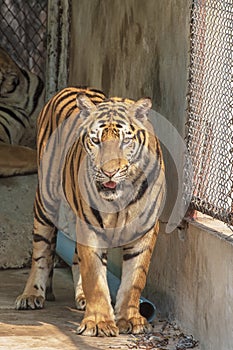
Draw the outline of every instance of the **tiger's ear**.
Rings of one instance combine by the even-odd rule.
[[[96,108],[96,105],[91,101],[89,97],[86,97],[88,96],[82,93],[80,94],[78,94],[76,98],[77,107],[81,110],[88,110],[88,111],[92,109],[92,110]]]
[[[150,98],[142,98],[138,100],[137,100],[133,105],[130,110],[131,110],[134,115],[134,117],[138,119],[142,122],[146,120],[148,115],[148,113],[152,106],[152,102]]]

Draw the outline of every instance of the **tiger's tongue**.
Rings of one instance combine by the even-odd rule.
[[[113,189],[115,189],[117,184],[115,182],[111,181],[108,182],[104,183],[103,182],[103,186],[106,188]]]

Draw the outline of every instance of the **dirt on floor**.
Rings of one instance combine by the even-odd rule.
[[[114,349],[146,349],[181,350],[194,348],[198,350],[199,348],[196,340],[191,336],[186,335],[173,324],[171,324],[165,320],[155,320],[154,325],[153,332],[149,334],[136,336],[130,335],[121,335],[113,338],[89,337],[80,336],[76,334],[76,328],[81,321],[84,313],[75,309],[72,277],[69,268],[55,268],[55,286],[56,302],[47,302],[45,308],[41,310],[31,311],[16,311],[14,308],[14,300],[22,291],[28,275],[28,269],[0,270],[0,298],[1,302],[0,309],[0,350],[27,350],[31,349],[44,350],[64,349],[69,350],[103,349],[101,350]]]

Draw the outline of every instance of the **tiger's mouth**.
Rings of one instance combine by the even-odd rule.
[[[120,185],[120,184],[114,181],[110,180],[109,180],[105,182],[97,182],[97,188],[99,192],[103,192],[105,193],[109,192],[110,193],[114,193],[119,189]]]
[[[117,186],[117,183],[113,181],[110,180],[110,181],[103,183],[102,182],[102,187],[105,189],[115,190]]]
[[[109,180],[105,182],[97,182],[96,185],[100,196],[104,199],[108,201],[112,201],[117,199],[120,195],[122,186],[122,184],[111,180]]]
[[[119,205],[119,203],[123,203],[125,201],[129,201],[132,196],[133,196],[134,190],[134,185],[132,180],[128,177],[123,177],[125,178],[117,179],[106,179],[100,180],[95,183],[98,194],[101,198],[109,202],[112,201],[116,201]]]

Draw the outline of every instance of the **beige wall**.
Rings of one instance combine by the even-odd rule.
[[[189,1],[185,0],[93,0],[89,1],[83,0],[72,0],[72,26],[70,72],[70,84],[90,85],[104,90],[106,94],[135,98],[146,96],[152,97],[155,109],[173,122],[178,129],[182,131],[184,126],[183,121],[185,110],[185,103],[187,68],[189,8]]]

